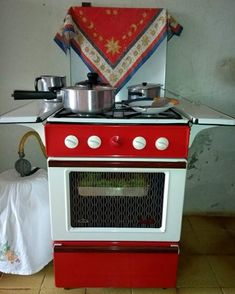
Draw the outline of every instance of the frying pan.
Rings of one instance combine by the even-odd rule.
[[[178,100],[172,98],[160,97],[155,99],[149,98],[140,99],[132,100],[128,102],[128,106],[130,107],[137,112],[139,112],[149,114],[157,114],[165,111],[173,107],[177,104],[179,103]]]

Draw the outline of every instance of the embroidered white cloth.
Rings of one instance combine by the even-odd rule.
[[[35,174],[26,177],[22,177],[13,169],[0,173],[0,271],[6,273],[28,275],[38,272],[47,264],[52,260],[52,243],[50,229],[49,204],[48,187],[47,172],[40,168]]]

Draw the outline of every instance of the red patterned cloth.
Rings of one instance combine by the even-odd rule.
[[[168,37],[168,39],[174,34],[179,35],[183,28],[169,15],[165,9],[149,8],[123,8],[101,7],[71,7],[66,16],[62,27],[55,37],[56,43],[66,52],[71,46],[86,64],[91,71],[97,72],[102,80],[110,84],[120,90],[136,71],[152,54],[158,47],[164,38]]]

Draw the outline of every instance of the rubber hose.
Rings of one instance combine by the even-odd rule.
[[[34,136],[37,140],[40,146],[42,152],[45,157],[47,157],[46,152],[45,146],[44,145],[39,135],[36,131],[30,131],[26,133],[21,139],[19,145],[18,151],[19,155],[23,155],[24,157],[24,148],[26,140],[31,136]]]

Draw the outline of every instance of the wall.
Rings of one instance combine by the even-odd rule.
[[[235,39],[234,34],[235,20],[234,16],[235,6],[235,0],[167,0],[157,1],[149,0],[145,1],[129,0],[95,0],[91,2],[97,6],[148,7],[160,7],[167,8],[172,15],[183,25],[184,29],[180,38],[175,37],[168,43],[167,68],[167,88],[180,95],[176,97],[186,97],[197,102],[202,102],[221,111],[235,116]],[[33,89],[34,78],[42,74],[55,74],[69,76],[69,64],[68,59],[52,40],[61,23],[69,5],[80,5],[81,1],[47,0],[0,0],[0,19],[1,31],[0,64],[1,68],[0,83],[0,113],[5,112],[23,103],[14,101],[11,94],[14,89]],[[235,213],[235,181],[234,177],[235,171],[235,129],[231,127],[209,129],[198,135],[190,150],[189,166],[187,178],[185,205],[185,213]],[[1,142],[0,147],[0,171],[13,167],[17,157],[18,144],[21,136],[28,130],[22,126],[4,125],[0,127]],[[26,156],[34,166],[46,167],[46,160],[42,155],[38,145],[32,137],[28,142],[25,149]]]
[[[195,0],[188,1],[181,0],[174,3],[169,1],[169,9],[183,26],[184,30],[181,37],[172,39],[168,45],[167,88],[196,102],[201,102],[230,115],[235,116],[235,47],[235,37],[234,33],[235,21],[234,15],[235,7],[235,1],[209,1]],[[185,203],[185,212],[190,213],[235,214],[235,176],[235,131],[234,127],[221,127],[206,130],[199,134],[191,146],[187,179]]]

